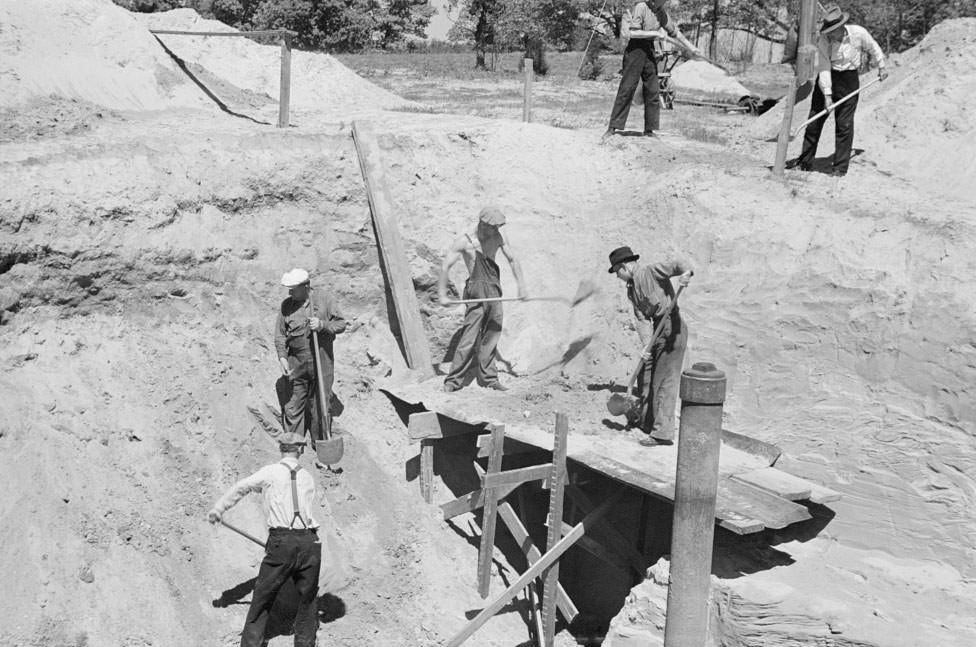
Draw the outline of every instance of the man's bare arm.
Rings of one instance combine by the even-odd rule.
[[[467,244],[464,237],[458,237],[446,253],[442,264],[438,282],[438,301],[445,304],[448,300],[447,293],[447,287],[449,272],[452,267],[462,258],[462,253]]]
[[[518,289],[518,296],[525,299],[528,295],[520,263],[519,262],[507,242],[503,236],[500,249],[511,267],[512,271],[517,283]]]

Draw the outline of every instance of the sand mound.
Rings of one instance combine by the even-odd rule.
[[[343,110],[369,108],[391,108],[414,104],[370,83],[327,54],[296,51],[292,55],[291,108],[299,110]],[[167,48],[186,61],[198,65],[219,77],[242,89],[265,94],[278,100],[280,78],[280,47],[259,44],[247,38],[212,38],[178,35],[160,35]],[[180,9],[167,12],[140,16],[141,21],[150,28],[178,30],[231,32],[237,31],[218,21],[204,19],[192,9]]]
[[[672,72],[672,79],[677,88],[680,98],[697,98],[735,102],[745,96],[750,96],[754,94],[731,76],[712,64],[702,61],[688,61],[674,68]]]
[[[0,106],[19,106],[39,97],[53,95],[122,110],[151,110],[179,106],[206,107],[210,104],[130,13],[106,0],[77,0],[67,3],[56,0],[23,0],[0,4],[0,92]]]
[[[862,91],[856,119],[855,148],[865,148],[865,158],[884,170],[912,180],[937,181],[943,191],[961,197],[972,197],[971,180],[976,174],[976,110],[973,106],[973,98],[976,94],[976,18],[948,20],[936,26],[919,45],[891,59],[891,78]],[[780,106],[757,119],[747,132],[757,139],[767,139],[775,136],[782,122],[783,110]],[[825,129],[818,155],[830,155],[833,144],[833,128],[830,121]],[[808,99],[797,104],[793,118],[796,126],[809,115]],[[862,85],[874,79],[875,72],[862,76]],[[799,152],[800,142],[793,143],[793,152]]]

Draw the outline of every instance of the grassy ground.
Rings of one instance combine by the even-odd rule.
[[[487,62],[495,69],[476,69],[474,52],[404,53],[371,52],[337,57],[347,66],[378,85],[408,99],[424,104],[424,112],[467,114],[495,118],[522,119],[523,76],[519,68],[522,52],[504,53]],[[545,77],[537,76],[533,86],[533,121],[561,127],[602,129],[606,126],[619,79],[620,55],[601,56],[602,73],[597,80],[584,81],[577,78],[582,52],[548,53],[549,72]],[[675,110],[662,112],[662,129],[675,131],[692,138],[723,143],[728,126],[753,117],[739,114],[727,114],[718,108],[678,105]],[[732,69],[739,81],[762,98],[781,96],[785,90],[790,72],[787,66],[773,65],[745,67],[740,65]],[[631,119],[641,114],[641,106],[635,106]]]

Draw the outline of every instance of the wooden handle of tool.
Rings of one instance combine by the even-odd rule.
[[[680,284],[673,300],[653,332],[651,339],[645,348],[643,352],[649,352],[654,343],[661,333],[665,325],[685,286]],[[632,374],[628,383],[628,393],[633,395],[638,376],[644,365],[644,360],[641,356]]]
[[[542,299],[541,297],[533,299],[532,298],[512,297],[491,297],[489,298],[466,299],[452,300],[448,300],[441,302],[441,305],[448,306],[455,305],[479,303],[501,302],[512,301],[537,300]]]
[[[314,354],[314,362],[318,394],[318,400],[320,411],[320,415],[324,423],[324,428],[325,440],[331,440],[330,402],[326,400],[324,385],[320,363],[320,356],[317,330],[311,332],[312,337]],[[313,315],[315,314],[313,308]]]
[[[228,529],[241,535],[255,543],[263,547],[266,547],[266,543],[260,540],[248,533],[236,527],[221,519],[220,523]]]
[[[801,130],[814,121],[826,115],[832,110],[841,104],[860,93],[860,92],[881,81],[879,77],[862,86],[835,102],[830,106],[812,116],[802,123],[791,133],[790,138],[794,139]]]
[[[675,38],[672,37],[665,32],[661,31],[658,37],[677,46],[684,52],[688,54],[692,58],[696,58],[704,61],[720,69],[728,75],[732,75],[729,69],[723,65],[699,52],[696,52],[687,48],[684,43]]]

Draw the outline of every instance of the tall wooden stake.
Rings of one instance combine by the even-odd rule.
[[[562,522],[564,502],[567,445],[568,435],[568,419],[564,413],[556,413],[552,474],[550,481],[550,501],[548,517],[547,551],[551,551],[562,536]],[[545,636],[545,647],[553,647],[555,634],[557,588],[559,579],[559,564],[556,562],[544,572],[542,611],[542,617]]]
[[[289,126],[290,97],[291,67],[291,36],[288,34],[283,34],[281,44],[281,63],[280,76],[278,128],[285,128]]]
[[[532,102],[532,87],[534,76],[534,61],[530,58],[523,59],[524,77],[523,106],[523,121],[527,123],[531,122]]]
[[[483,509],[482,534],[479,555],[478,579],[479,593],[482,598],[487,598],[490,591],[490,576],[496,530],[498,501],[495,488],[485,488],[485,504]],[[503,456],[504,434],[504,425],[493,425],[491,436],[491,446],[486,475],[497,474],[500,470]]]
[[[790,80],[790,84],[784,99],[784,112],[783,119],[777,142],[776,156],[773,167],[773,174],[777,177],[784,178],[785,165],[790,138],[790,134],[792,123],[792,119],[795,103],[795,97],[797,86],[797,81],[795,77]]]

